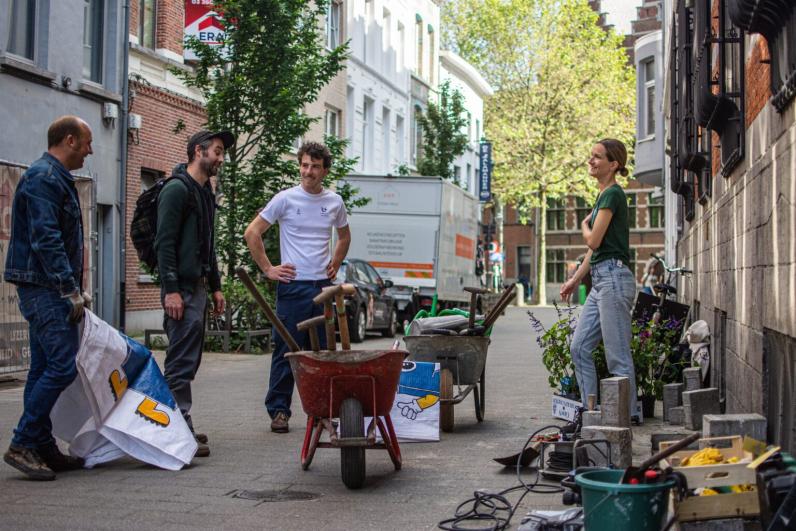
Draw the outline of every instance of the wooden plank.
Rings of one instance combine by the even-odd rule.
[[[745,492],[741,493],[723,494],[711,496],[692,496],[675,503],[677,507],[678,520],[682,522],[719,518],[746,517],[759,515],[758,492]]]
[[[756,483],[755,471],[747,468],[746,464],[740,463],[735,463],[731,464],[722,464],[699,466],[677,467],[676,471],[681,473],[687,478],[688,488],[729,486],[743,484],[752,484]]]

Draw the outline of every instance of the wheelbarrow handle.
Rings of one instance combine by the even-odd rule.
[[[313,328],[324,325],[325,321],[325,316],[321,315],[299,322],[297,325],[297,329],[300,331],[309,330],[307,329]]]
[[[295,340],[265,299],[247,272],[243,267],[237,267],[236,273],[251,294],[255,301],[263,311],[268,319],[277,330],[277,331],[287,344],[291,351],[296,352],[300,350],[300,348]]]

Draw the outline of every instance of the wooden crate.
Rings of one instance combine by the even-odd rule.
[[[678,520],[682,522],[720,518],[750,517],[759,515],[758,492],[750,492],[720,494],[713,496],[691,496],[681,500],[674,499],[674,505]],[[685,467],[680,465],[684,459],[694,454],[697,450],[684,450],[677,452],[661,463],[661,467],[671,466],[686,477],[689,489],[704,487],[711,488],[745,484],[756,484],[755,470],[747,467],[748,463],[735,463]],[[740,459],[750,459],[753,455],[743,449],[743,439],[739,436],[704,438],[698,441],[699,448],[716,447],[727,458],[736,457]],[[670,446],[673,442],[661,443],[661,450]]]

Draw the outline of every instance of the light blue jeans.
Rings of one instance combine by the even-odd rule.
[[[605,348],[608,371],[614,376],[623,376],[629,378],[630,404],[630,415],[635,415],[637,394],[635,372],[630,348],[631,336],[631,313],[636,291],[636,282],[633,274],[621,260],[608,259],[591,266],[592,289],[586,300],[578,321],[570,348],[576,371],[576,375],[584,406],[589,394],[598,395],[598,381],[592,353],[602,337]]]

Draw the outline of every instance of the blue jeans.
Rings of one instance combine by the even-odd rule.
[[[636,288],[634,275],[620,260],[609,259],[591,266],[592,289],[586,300],[578,321],[570,348],[583,403],[585,406],[589,394],[598,395],[598,381],[592,354],[601,339],[604,343],[608,370],[614,376],[621,376],[629,378],[630,406],[630,415],[636,415],[636,402],[637,394],[635,372],[630,348],[631,336],[631,314]]]
[[[313,281],[292,281],[288,283],[278,283],[277,291],[276,314],[302,350],[311,350],[308,331],[301,332],[297,331],[297,324],[307,319],[323,314],[323,306],[314,304],[311,300],[320,293],[322,288],[332,284],[328,279]],[[272,419],[277,413],[282,412],[291,417],[290,407],[293,393],[294,379],[289,362],[284,356],[289,350],[288,345],[277,332],[274,337],[275,347],[271,363],[269,387],[265,400],[265,406]],[[326,349],[326,337],[322,327],[318,327],[318,337],[321,349]]]
[[[30,354],[31,360],[23,397],[23,413],[12,439],[12,444],[34,449],[51,446],[56,443],[52,434],[51,411],[61,392],[71,384],[77,375],[76,356],[79,346],[78,327],[67,320],[72,305],[55,290],[33,285],[18,286],[19,306],[22,314],[29,324]]]

